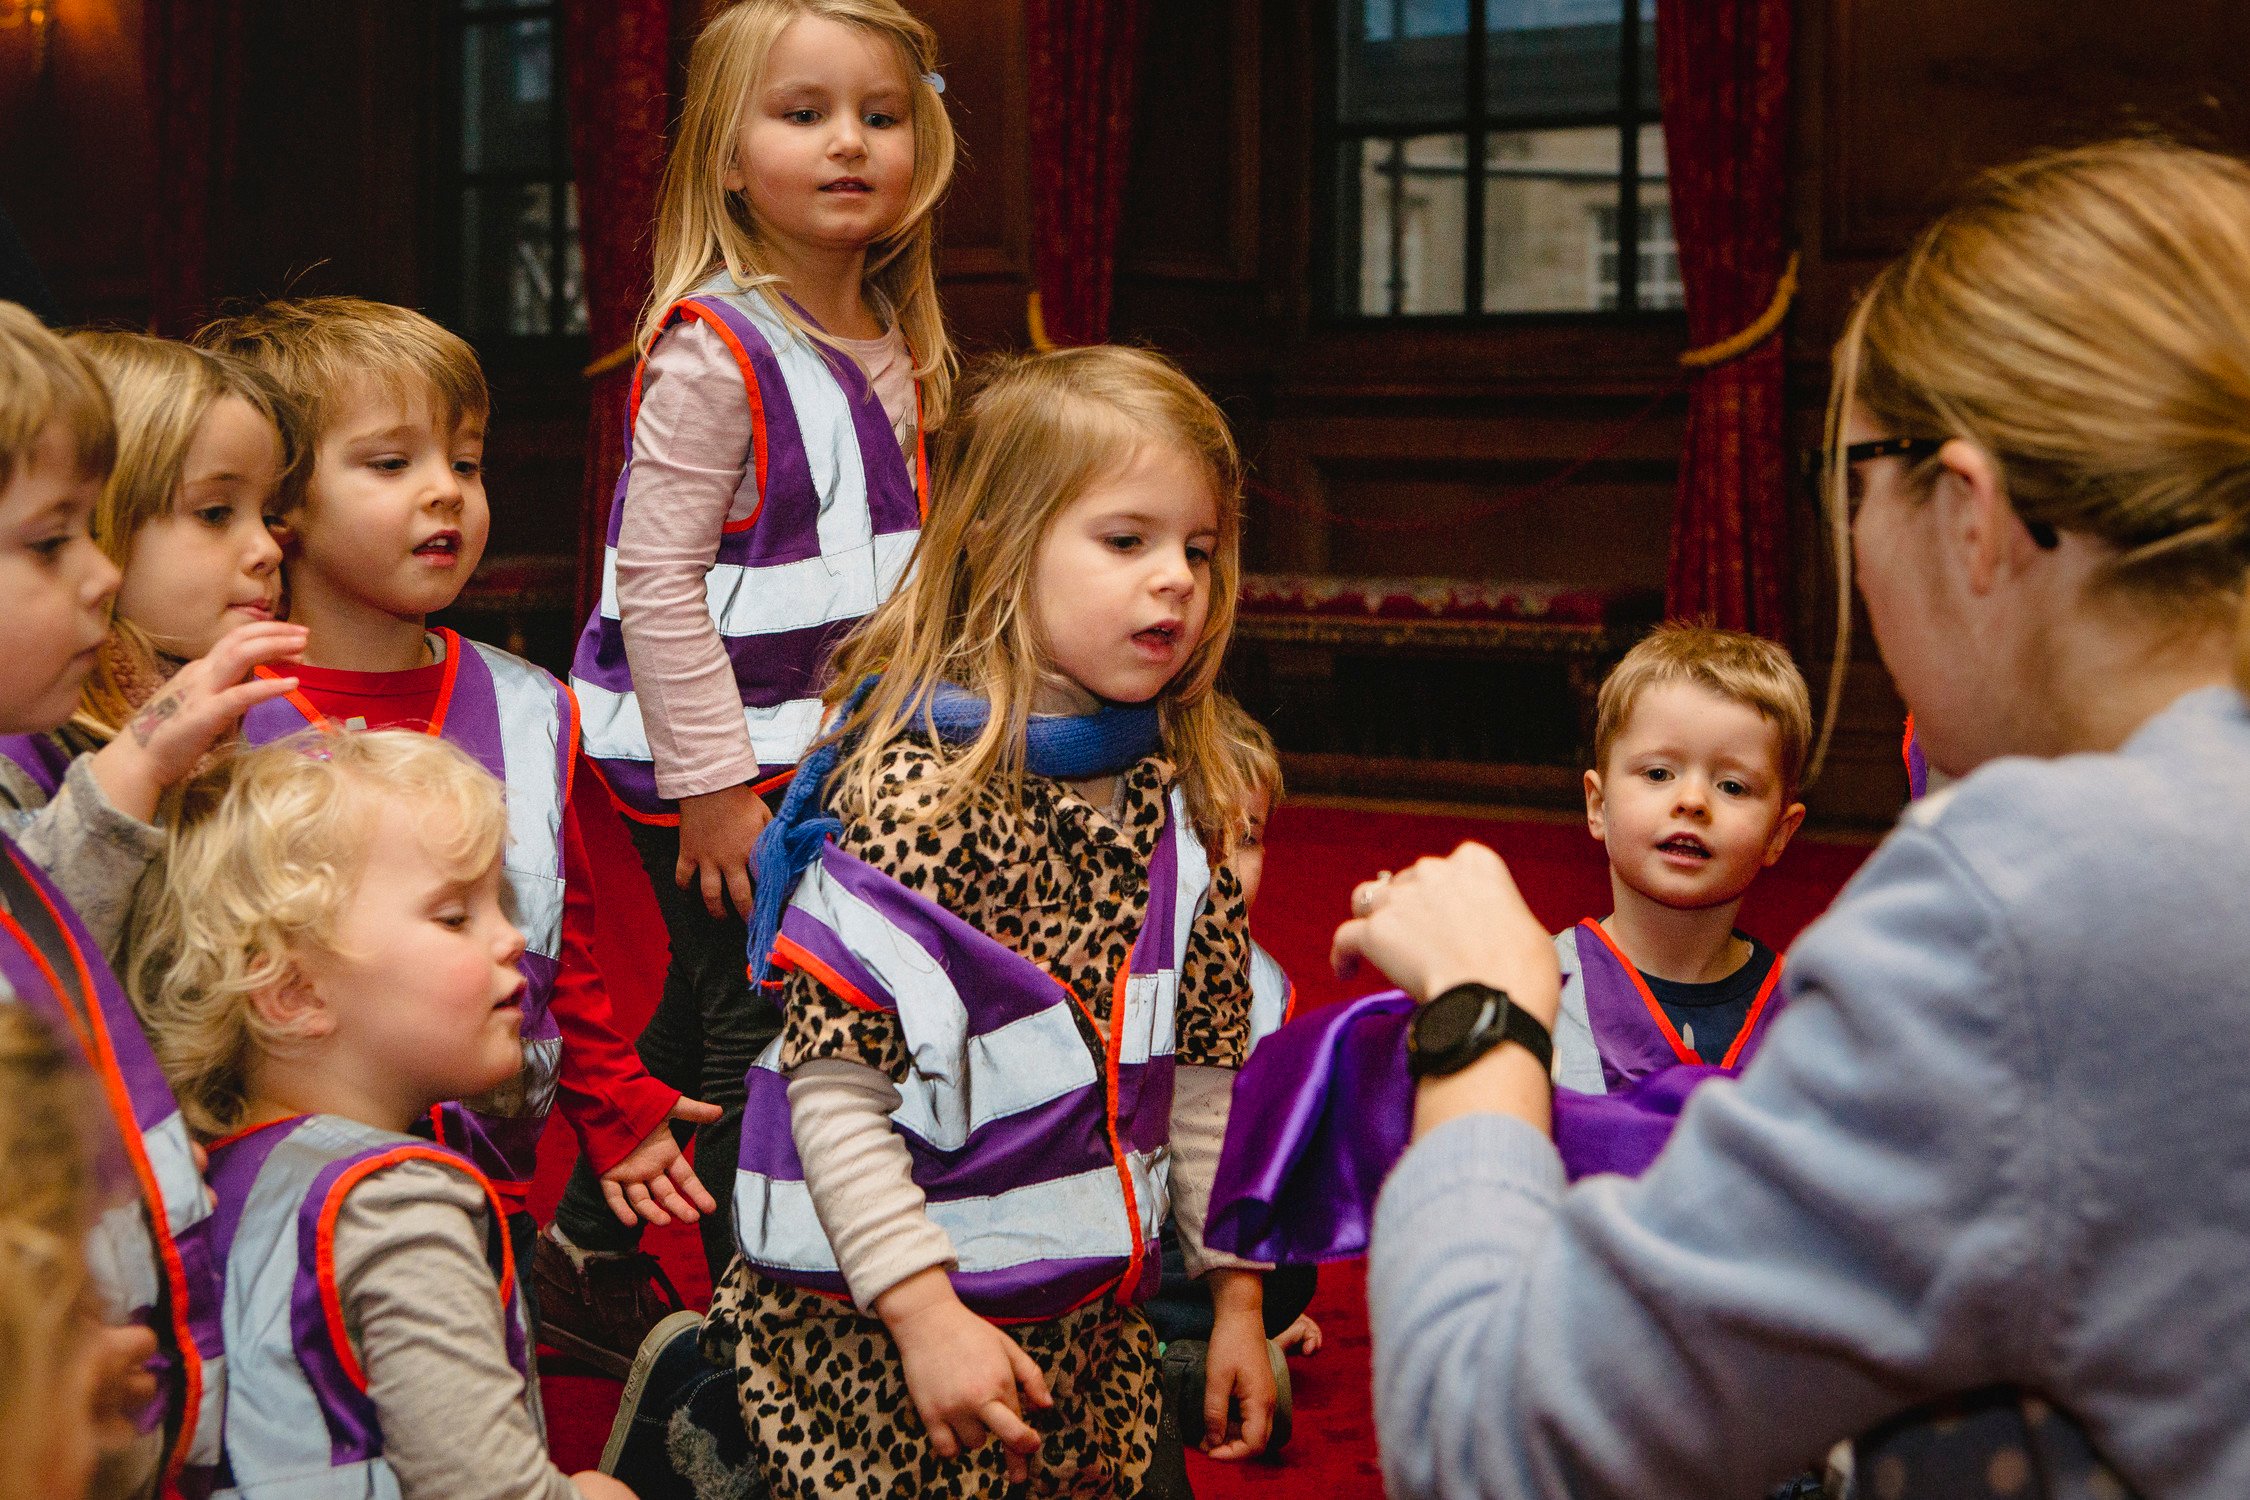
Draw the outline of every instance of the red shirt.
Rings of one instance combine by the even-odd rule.
[[[563,1041],[556,1104],[597,1173],[613,1168],[665,1121],[681,1094],[650,1076],[632,1047],[615,1028],[606,987],[594,959],[595,895],[574,799],[565,798],[562,825],[565,897],[561,952],[551,1004]],[[289,671],[300,679],[299,693],[330,721],[349,728],[430,730],[447,667],[442,663],[406,671],[375,674],[294,664]],[[494,1183],[510,1209],[522,1207],[529,1184]],[[581,753],[574,775],[589,775],[591,768]]]

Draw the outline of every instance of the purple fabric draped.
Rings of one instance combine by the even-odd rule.
[[[1288,1024],[1261,1043],[1239,1075],[1209,1213],[1205,1240],[1219,1250],[1253,1260],[1290,1264],[1333,1261],[1365,1254],[1381,1183],[1409,1144],[1414,1088],[1406,1066],[1405,1033],[1414,1005],[1401,991],[1387,991],[1321,1010]],[[1558,1088],[1554,1105],[1554,1139],[1570,1181],[1601,1173],[1641,1174],[1663,1148],[1690,1094],[1708,1080],[1730,1075],[1719,1067],[1675,1065],[1599,1097]]]

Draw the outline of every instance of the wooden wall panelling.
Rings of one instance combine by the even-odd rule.
[[[1022,0],[915,0],[914,11],[938,32],[946,93],[960,154],[940,222],[940,287],[949,323],[967,350],[1022,347],[1029,340],[1024,308],[1030,287],[1028,126]]]
[[[1839,255],[1887,254],[1899,250],[1943,202],[1947,191],[1982,167],[2013,160],[2041,147],[2069,144],[2154,126],[2239,151],[2250,146],[2250,86],[2241,61],[2250,54],[2250,9],[2235,0],[2166,0],[2161,6],[2119,5],[2107,0],[1892,0],[1876,5],[1826,0],[1831,37],[1825,79],[1831,130],[1825,168],[1828,241]]]

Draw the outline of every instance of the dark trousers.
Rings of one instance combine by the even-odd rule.
[[[1188,1274],[1173,1224],[1168,1219],[1162,1233],[1163,1276],[1158,1293],[1142,1307],[1160,1341],[1168,1343],[1183,1339],[1209,1339],[1215,1318],[1211,1294],[1206,1284]],[[1265,1273],[1264,1315],[1267,1338],[1275,1338],[1308,1308],[1317,1286],[1317,1268],[1309,1265],[1284,1266]]]
[[[715,1282],[733,1255],[732,1196],[744,1106],[744,1076],[750,1063],[781,1030],[781,1014],[772,1000],[751,990],[746,973],[747,924],[738,916],[712,919],[702,902],[700,890],[682,890],[674,880],[680,845],[678,828],[629,822],[629,831],[651,881],[670,940],[670,957],[660,1001],[636,1045],[650,1075],[694,1098],[722,1106],[726,1112],[717,1122],[693,1128],[695,1172],[720,1207],[699,1222],[704,1252]],[[620,1223],[602,1195],[598,1176],[581,1156],[558,1204],[554,1221],[575,1245],[589,1251],[630,1251],[638,1248],[641,1226]],[[679,1124],[674,1130],[684,1144],[691,1128]]]

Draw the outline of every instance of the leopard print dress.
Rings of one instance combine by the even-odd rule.
[[[1048,970],[1087,1002],[1079,1030],[1097,1058],[1103,1057],[1113,975],[1129,955],[1147,906],[1146,866],[1163,828],[1173,767],[1153,755],[1122,773],[1115,815],[1107,815],[1058,782],[1028,777],[1021,810],[989,788],[942,826],[929,821],[937,752],[903,739],[886,752],[870,812],[845,818],[839,844]],[[1010,1492],[996,1443],[954,1461],[934,1456],[911,1404],[898,1354],[883,1324],[845,1302],[770,1280],[737,1258],[716,1292],[706,1331],[706,1353],[735,1367],[744,1416],[776,1500],[818,1497],[991,1497]],[[1158,1418],[1157,1340],[1141,1312],[1105,1297],[1053,1320],[1006,1325],[1044,1373],[1055,1406],[1026,1418],[1043,1436],[1024,1495],[1081,1497],[1135,1495],[1151,1460]],[[1180,1063],[1239,1068],[1249,1048],[1248,929],[1241,887],[1223,866],[1190,936],[1177,1003],[1177,1055]],[[784,986],[783,1070],[823,1057],[856,1061],[903,1081],[909,1058],[896,1017],[854,1008],[803,973],[791,973]]]

